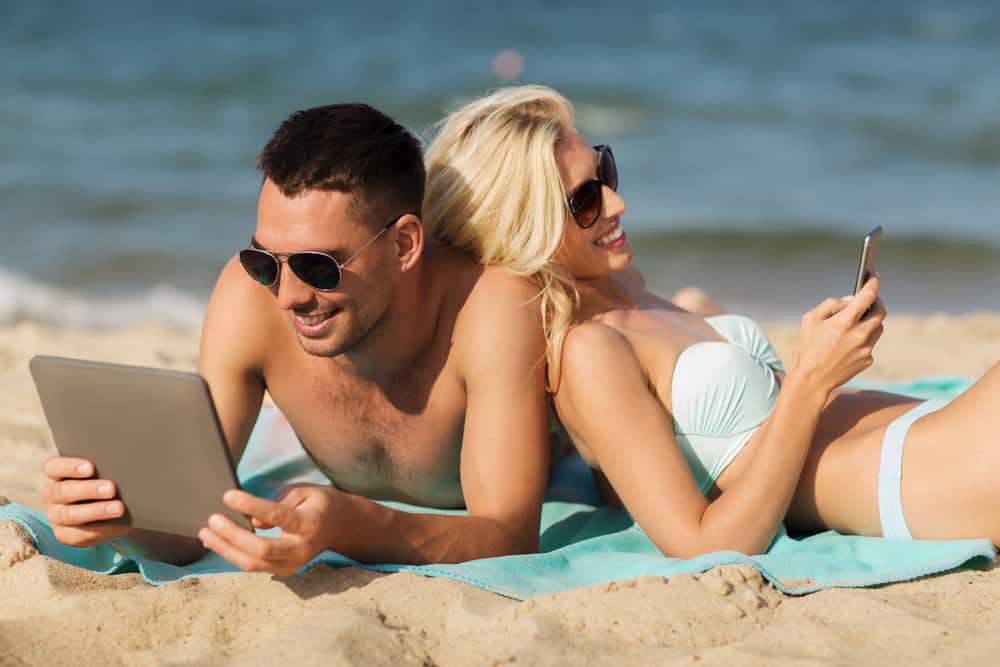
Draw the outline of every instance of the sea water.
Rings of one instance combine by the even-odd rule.
[[[504,3],[412,0],[395,2],[99,2],[4,2],[0,8],[0,324],[24,320],[97,327],[153,320],[195,327],[219,268],[252,235],[260,176],[254,166],[256,153],[274,128],[293,110],[332,102],[367,101],[423,135],[447,110],[508,81],[552,85],[576,104],[580,129],[590,141],[614,146],[628,210],[621,220],[651,287],[666,293],[686,284],[702,285],[730,308],[764,318],[791,318],[825,297],[851,289],[863,233],[878,223],[885,227],[880,266],[890,312],[1000,310],[1000,4],[986,0],[938,2],[629,2],[512,0]],[[495,63],[504,50],[508,53],[506,71]]]

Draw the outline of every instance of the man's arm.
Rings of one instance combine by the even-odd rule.
[[[234,461],[238,461],[245,447],[260,410],[265,386],[258,369],[273,325],[268,314],[273,308],[269,294],[247,278],[236,258],[232,258],[225,266],[212,293],[206,310],[200,345],[198,371],[208,383],[224,435]]]
[[[548,473],[549,453],[544,377],[544,347],[536,288],[524,280],[495,269],[485,271],[457,321],[454,339],[468,399],[461,457],[461,478],[468,516],[407,513],[391,509],[359,496],[345,493],[327,486],[293,486],[278,503],[258,498],[240,491],[229,491],[224,499],[230,507],[253,516],[256,527],[280,526],[283,532],[279,538],[261,537],[239,527],[221,515],[214,515],[200,535],[205,545],[243,569],[290,575],[326,548],[360,561],[406,563],[457,562],[486,557],[537,551],[541,505]]]

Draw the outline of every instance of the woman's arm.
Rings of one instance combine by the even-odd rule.
[[[831,299],[804,316],[797,353],[772,413],[759,432],[757,448],[743,475],[711,504],[700,493],[674,438],[672,417],[650,390],[648,381],[628,341],[617,330],[596,323],[576,327],[566,338],[562,381],[555,406],[572,437],[587,448],[637,522],[665,555],[688,558],[719,549],[759,554],[769,545],[786,513],[798,483],[820,415],[831,391],[871,363],[871,348],[881,329],[882,306],[861,322],[857,321],[875,299],[877,285],[851,303]]]
[[[710,504],[698,489],[674,437],[672,417],[653,394],[630,345],[619,332],[603,325],[587,324],[573,330],[565,343],[562,381],[555,405],[573,439],[583,445],[614,488],[626,508],[660,550],[667,556],[688,558],[720,549],[760,554],[770,543],[783,517],[795,487],[825,398],[817,392],[798,393],[787,380],[769,422],[773,423],[746,473],[725,493]]]

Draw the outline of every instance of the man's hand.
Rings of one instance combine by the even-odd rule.
[[[46,514],[57,540],[66,545],[77,547],[85,547],[108,541],[131,532],[131,526],[107,523],[108,519],[120,518],[126,511],[121,500],[115,499],[116,489],[114,481],[101,479],[91,479],[96,470],[91,462],[83,459],[57,456],[49,458],[44,464],[43,471],[49,480],[42,490],[42,499],[46,506]]]
[[[293,574],[320,553],[330,548],[334,537],[329,526],[335,524],[331,519],[340,514],[337,510],[340,493],[334,487],[304,484],[287,487],[277,501],[266,500],[238,490],[228,490],[222,498],[227,506],[251,517],[254,527],[264,529],[279,527],[282,533],[276,537],[261,536],[244,529],[220,514],[213,514],[208,521],[208,525],[198,533],[205,547],[214,551],[241,569],[247,571],[268,572],[282,576]]]

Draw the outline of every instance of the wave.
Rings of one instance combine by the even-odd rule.
[[[818,255],[830,257],[855,256],[860,252],[862,234],[833,232],[823,228],[784,228],[772,226],[766,229],[737,229],[726,226],[706,227],[700,224],[698,229],[687,228],[653,231],[637,230],[631,236],[637,250],[649,252],[692,253],[711,256],[742,255],[767,255],[788,258],[806,258]],[[1000,247],[980,241],[959,240],[929,235],[908,234],[883,238],[881,249],[883,256],[889,255],[897,261],[932,263],[936,265],[950,265],[967,270],[979,268],[995,271],[1000,267]]]
[[[832,231],[828,228],[782,229],[772,224],[769,229],[736,229],[719,226],[649,231],[629,230],[638,266],[646,275],[650,288],[666,296],[685,284],[704,287],[729,309],[767,319],[795,317],[826,296],[840,294],[852,284],[861,245],[861,235]],[[985,309],[1000,311],[1000,246],[929,236],[892,236],[884,237],[878,267],[885,281],[885,290],[896,312],[966,312]],[[207,296],[166,284],[120,293],[96,290],[85,292],[40,281],[0,268],[0,327],[28,321],[59,327],[104,329],[151,322],[191,330],[200,328]]]
[[[794,319],[826,297],[847,294],[854,285],[862,243],[860,234],[846,234],[827,229],[783,230],[772,227],[766,230],[688,229],[631,234],[636,264],[643,272],[651,289],[667,296],[683,285],[696,285],[706,290],[728,309],[764,319]],[[928,236],[892,235],[883,237],[877,268],[883,279],[882,296],[891,312],[925,314],[940,312],[956,314],[986,310],[1000,313],[1000,246]]]
[[[76,292],[60,287],[38,282],[10,272],[0,271],[0,325],[10,325],[25,321],[31,321],[56,326],[102,329],[124,326],[140,322],[153,322],[186,329],[198,329],[201,325],[205,304],[203,300],[171,286],[160,285],[138,292],[120,295],[95,296]]]

